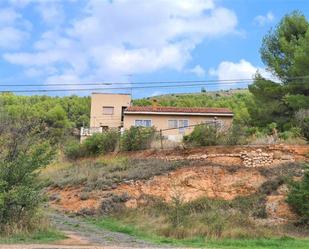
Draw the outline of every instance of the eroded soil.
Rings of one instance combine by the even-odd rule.
[[[188,158],[192,158],[190,166],[180,168],[151,178],[147,180],[140,180],[122,183],[118,185],[112,190],[92,190],[89,194],[88,198],[83,200],[80,195],[84,187],[50,188],[48,191],[50,195],[57,195],[60,197],[50,202],[55,209],[77,213],[86,210],[98,210],[103,200],[113,195],[121,195],[125,194],[129,197],[124,204],[128,207],[134,208],[143,202],[143,196],[152,196],[161,198],[169,203],[175,196],[185,202],[194,200],[201,197],[217,198],[227,200],[231,200],[238,196],[246,196],[254,193],[267,181],[274,178],[282,171],[280,167],[286,165],[283,169],[288,171],[290,163],[309,160],[306,156],[309,151],[309,146],[271,145],[273,146],[257,146],[209,147],[179,150],[155,151],[147,151],[124,154],[133,158],[157,158],[169,160],[188,160]],[[266,210],[270,218],[279,219],[294,219],[295,217],[285,201],[287,191],[282,189],[274,194],[267,196]],[[264,153],[268,153],[273,155],[273,160],[271,164],[267,166],[255,167],[245,167],[238,155],[244,151],[255,151],[260,150]],[[274,174],[268,174],[267,171],[277,169],[278,167],[278,172]],[[197,162],[192,167],[192,159]]]

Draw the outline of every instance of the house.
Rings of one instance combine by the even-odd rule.
[[[128,129],[132,126],[139,126],[150,127],[154,126],[157,130],[161,130],[163,136],[167,137],[170,140],[178,141],[182,139],[183,135],[186,135],[193,131],[194,126],[204,123],[214,125],[222,130],[226,130],[231,126],[233,118],[233,113],[228,108],[202,108],[180,107],[143,106],[129,106],[124,113],[124,129]]]
[[[91,107],[90,128],[81,127],[81,141],[94,133],[102,132],[109,129],[117,129],[119,130],[128,129],[132,126],[155,127],[158,131],[160,130],[163,136],[171,140],[178,141],[182,139],[183,135],[186,135],[193,131],[194,126],[204,123],[209,123],[223,130],[230,128],[233,118],[233,112],[226,108],[206,108],[202,107],[198,108],[184,107],[164,107],[155,105],[153,106],[131,106],[131,95],[127,94],[93,93],[91,97]]]
[[[131,105],[131,94],[124,94],[102,93],[92,93],[91,98],[90,126],[89,128],[81,127],[81,141],[90,136],[94,133],[100,133],[106,130],[111,129],[119,129],[123,127],[124,115],[124,110]]]

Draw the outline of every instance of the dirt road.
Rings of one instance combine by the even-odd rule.
[[[75,216],[68,216],[61,213],[51,213],[49,217],[58,230],[64,231],[68,236],[71,241],[63,241],[63,243],[84,245],[107,246],[127,247],[136,248],[140,248],[159,247],[153,244],[135,238],[135,237],[126,234],[115,232],[113,232],[99,228],[94,225],[84,221],[80,218]]]
[[[113,246],[88,246],[74,245],[70,246],[66,245],[37,245],[34,244],[30,245],[22,245],[18,244],[20,245],[0,245],[0,249],[120,249],[132,249],[137,247],[131,247]],[[145,247],[144,248],[154,249],[157,247]]]
[[[121,233],[113,232],[99,228],[82,220],[81,218],[73,216],[71,217],[67,215],[60,213],[56,213],[54,212],[49,214],[50,218],[52,222],[58,230],[62,231],[66,234],[68,238],[64,240],[55,242],[54,244],[36,244],[0,245],[0,249],[113,249],[120,248],[124,249],[129,248],[149,248],[153,249],[158,248],[171,248],[169,247],[159,246],[135,238],[135,237],[125,234]]]

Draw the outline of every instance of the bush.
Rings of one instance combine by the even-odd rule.
[[[302,134],[308,141],[309,137],[309,109],[300,109],[295,115],[296,125],[300,127],[301,129]]]
[[[111,131],[113,130],[102,133],[97,133],[86,139],[82,144],[82,146],[86,152],[86,155],[97,155],[102,153],[113,152],[116,148],[119,138],[119,133],[116,131]]]
[[[228,145],[233,145],[246,144],[247,142],[247,133],[245,129],[244,129],[242,125],[235,123],[234,122],[232,126],[230,129],[227,134],[226,138],[226,142],[224,142]]]
[[[77,141],[71,141],[66,145],[64,149],[64,153],[67,158],[75,160],[76,159],[85,156],[85,152],[82,147],[80,143]]]
[[[81,144],[79,142],[75,141],[70,142],[65,146],[64,151],[65,154],[67,158],[72,159],[76,159],[82,157],[102,154],[115,151],[117,144],[119,140],[119,133],[116,131],[111,131],[113,130],[102,133],[97,133],[88,138]]]
[[[292,182],[290,185],[290,191],[288,195],[287,201],[292,207],[295,211],[300,217],[300,224],[303,224],[307,226],[309,225],[309,165],[308,163],[305,167],[305,172],[304,176],[302,180],[298,182]]]
[[[39,222],[35,222],[38,218],[38,211],[43,199],[40,193],[40,186],[37,177],[38,171],[43,167],[50,163],[54,155],[54,151],[48,142],[42,139],[45,134],[40,132],[40,126],[33,120],[16,120],[6,117],[4,121],[0,114],[0,137],[5,138],[0,144],[0,197],[0,236],[14,234],[21,232],[30,232],[36,229]]]
[[[301,129],[297,127],[294,127],[289,130],[279,133],[279,137],[284,140],[293,139],[293,138],[297,138],[301,137]]]
[[[204,146],[219,145],[221,142],[221,137],[219,132],[215,127],[208,125],[199,125],[195,126],[193,131],[190,135],[184,136],[183,140],[185,144],[189,144],[195,146]]]
[[[149,128],[143,127],[133,127],[133,125],[130,129],[125,131],[122,137],[121,142],[121,150],[126,151],[133,151],[142,150],[150,148],[151,142],[153,141],[155,134],[155,130],[153,127]]]

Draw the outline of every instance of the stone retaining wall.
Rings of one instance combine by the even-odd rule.
[[[246,167],[266,167],[271,165],[275,160],[284,161],[294,161],[293,155],[289,155],[280,153],[276,153],[263,151],[262,149],[257,149],[250,151],[243,151],[239,153],[223,154],[211,154],[201,153],[184,156],[178,155],[170,155],[155,157],[158,159],[169,161],[189,160],[190,161],[195,160],[199,160],[199,161],[216,159],[232,157],[233,158],[240,158],[242,161],[242,165]]]

